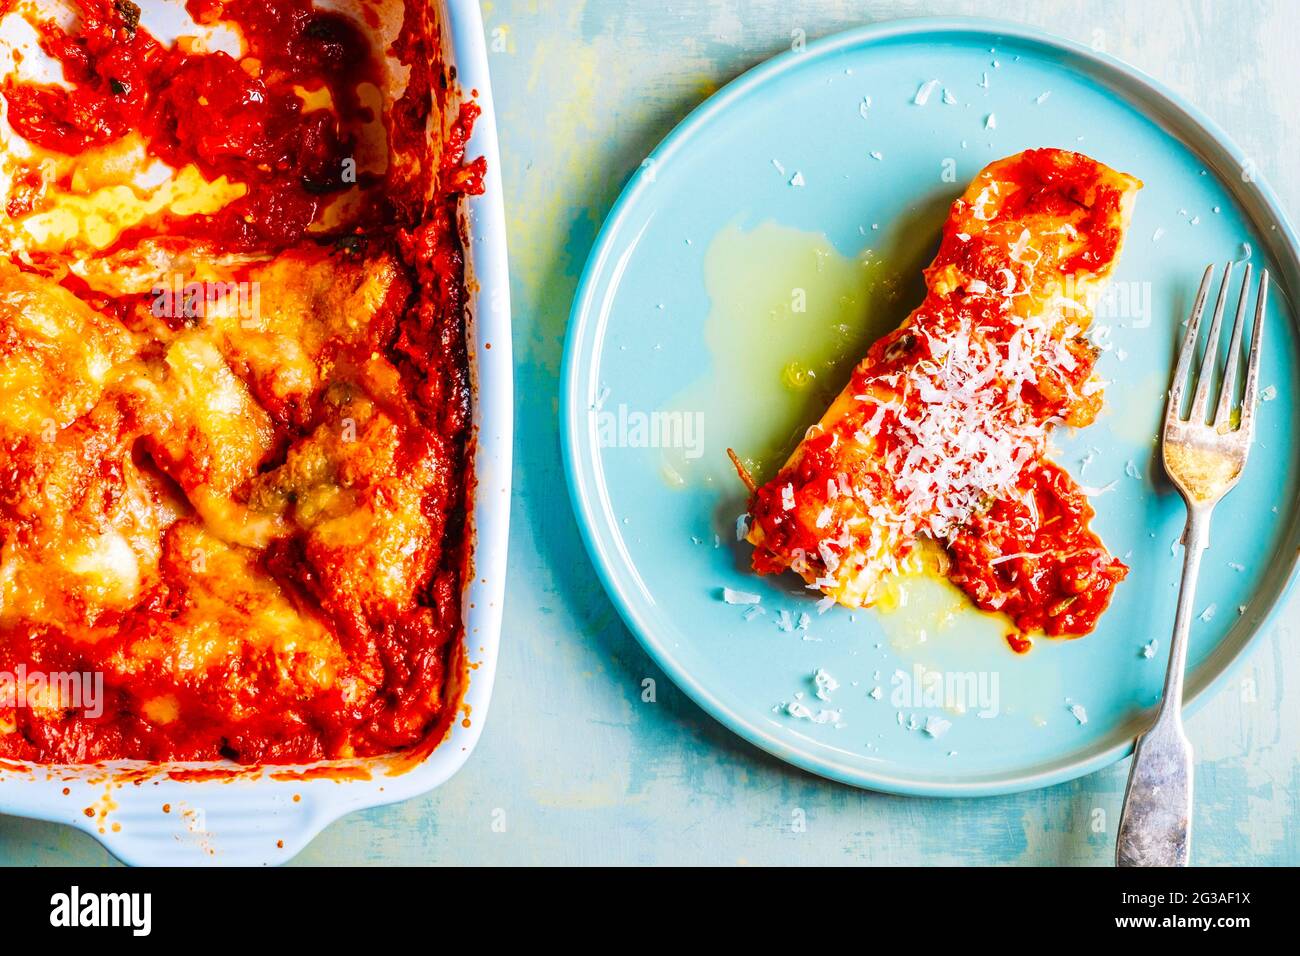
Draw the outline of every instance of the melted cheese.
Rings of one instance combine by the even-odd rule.
[[[64,566],[74,574],[88,579],[86,592],[96,603],[126,605],[136,599],[141,579],[140,560],[124,535],[115,529],[111,529],[100,535],[85,537],[64,559]]]
[[[136,347],[133,337],[121,326],[111,322],[60,287],[20,271],[5,262],[0,262],[0,406],[5,410],[0,422],[0,434],[14,430],[50,438],[52,430],[64,427],[95,404],[116,365],[133,354]]]
[[[189,566],[189,604],[169,629],[134,640],[115,663],[127,673],[149,670],[164,674],[179,687],[202,686],[220,698],[211,702],[236,718],[259,703],[247,695],[238,679],[239,671],[248,666],[266,670],[273,692],[290,696],[316,693],[331,686],[336,675],[349,665],[338,638],[310,615],[298,610],[284,589],[261,573],[255,552],[225,544],[198,525],[188,521],[176,526],[170,546]],[[151,703],[175,719],[179,705],[174,697]],[[212,673],[234,667],[229,679],[213,684],[207,679]]]
[[[353,657],[332,614],[359,622],[391,620],[419,606],[439,555],[424,500],[444,478],[437,445],[413,454],[404,380],[374,345],[392,329],[374,326],[391,295],[404,296],[397,264],[387,257],[364,261],[290,252],[247,273],[264,291],[254,317],[220,301],[198,323],[174,329],[141,314],[153,337],[129,331],[49,280],[0,264],[0,397],[8,411],[0,435],[10,442],[19,486],[3,490],[17,506],[0,510],[0,631],[40,624],[58,626],[88,646],[115,635],[114,620],[101,615],[131,610],[162,586],[178,606],[114,652],[103,666],[124,681],[146,673],[177,690],[140,699],[138,712],[158,725],[204,719],[196,707],[235,722],[256,717],[273,699],[289,710],[332,690],[358,707],[382,687],[386,673],[376,658]],[[326,610],[314,609],[299,586],[267,574],[264,551],[300,534],[312,577],[322,582]],[[304,421],[318,409],[325,415],[305,436],[285,438],[283,420]],[[256,676],[266,700],[249,694],[250,674]]]
[[[84,196],[52,194],[47,208],[17,219],[15,225],[24,235],[29,248],[50,252],[64,252],[79,248],[95,250],[107,248],[126,230],[165,210],[180,216],[213,213],[245,193],[243,184],[232,184],[223,177],[213,182],[206,181],[195,166],[188,166],[149,197],[142,199],[129,186],[113,186],[98,190]]]

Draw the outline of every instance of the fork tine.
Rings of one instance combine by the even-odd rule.
[[[1249,356],[1240,427],[1249,433],[1253,431],[1263,324],[1265,315],[1270,273],[1264,268],[1261,275]]]
[[[1215,309],[1199,374],[1197,386],[1188,419],[1194,424],[1205,424],[1209,387],[1214,374],[1218,343],[1225,306],[1227,292],[1233,264],[1229,262],[1225,267],[1224,275],[1216,301]]]
[[[1216,430],[1227,428],[1230,422],[1231,411],[1235,398],[1235,388],[1240,358],[1240,349],[1245,317],[1251,289],[1252,266],[1247,262],[1228,351],[1223,380],[1213,423]]]
[[[1166,415],[1166,425],[1181,418],[1181,404],[1191,362],[1195,353],[1200,321],[1206,301],[1213,265],[1206,267],[1187,325],[1187,330],[1170,389]]]

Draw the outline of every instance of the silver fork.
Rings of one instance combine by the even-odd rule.
[[[1241,343],[1250,290],[1251,266],[1247,263],[1213,422],[1207,425],[1207,398],[1216,367],[1216,354],[1232,268],[1231,262],[1225,268],[1188,418],[1181,418],[1182,399],[1197,348],[1199,328],[1214,267],[1207,267],[1199,289],[1170,389],[1162,434],[1162,453],[1165,469],[1186,502],[1188,516],[1183,538],[1185,559],[1162,702],[1153,724],[1137,741],[1119,824],[1116,861],[1118,866],[1186,866],[1189,861],[1193,780],[1192,749],[1184,731],[1181,712],[1188,639],[1201,557],[1208,545],[1211,515],[1215,505],[1237,484],[1253,440],[1262,327],[1268,291],[1268,272],[1262,271],[1253,324],[1244,391],[1238,419],[1233,418]]]

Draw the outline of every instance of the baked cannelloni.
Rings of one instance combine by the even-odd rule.
[[[943,544],[949,577],[985,609],[1006,612],[1021,630],[1078,635],[1091,629],[1126,570],[1087,527],[1093,512],[1078,487],[1061,469],[1043,460],[1052,424],[1088,425],[1101,407],[1103,384],[1093,375],[1098,350],[1085,338],[1099,287],[1112,273],[1140,182],[1075,152],[1039,148],[997,161],[985,168],[952,207],[935,260],[925,272],[927,297],[900,327],[874,344],[845,387],[774,478],[754,490],[750,504],[753,568],[763,574],[794,570],[814,589],[848,608],[872,605],[888,577],[915,568],[921,537]]]
[[[310,0],[238,0],[184,4],[193,20],[169,43],[161,4],[143,10],[127,0],[0,4],[8,31],[0,44],[0,198],[0,469],[0,758],[59,764],[119,760],[287,763],[377,755],[438,742],[457,712],[470,483],[472,385],[465,342],[467,293],[458,211],[462,195],[480,191],[484,164],[463,155],[477,107],[444,80],[440,37],[423,4],[391,4],[383,21],[368,4],[316,5]],[[59,74],[56,84],[30,66],[39,52]],[[40,37],[35,51],[12,47],[9,36]]]

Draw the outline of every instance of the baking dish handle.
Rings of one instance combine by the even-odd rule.
[[[83,816],[76,824],[101,842],[109,852],[128,865],[163,866],[208,865],[233,866],[267,866],[289,861],[327,826],[350,809],[321,789],[319,783],[275,784],[232,781],[219,786],[202,788],[201,804],[194,801],[195,789],[186,791],[183,784],[115,788],[109,796],[106,812]]]

